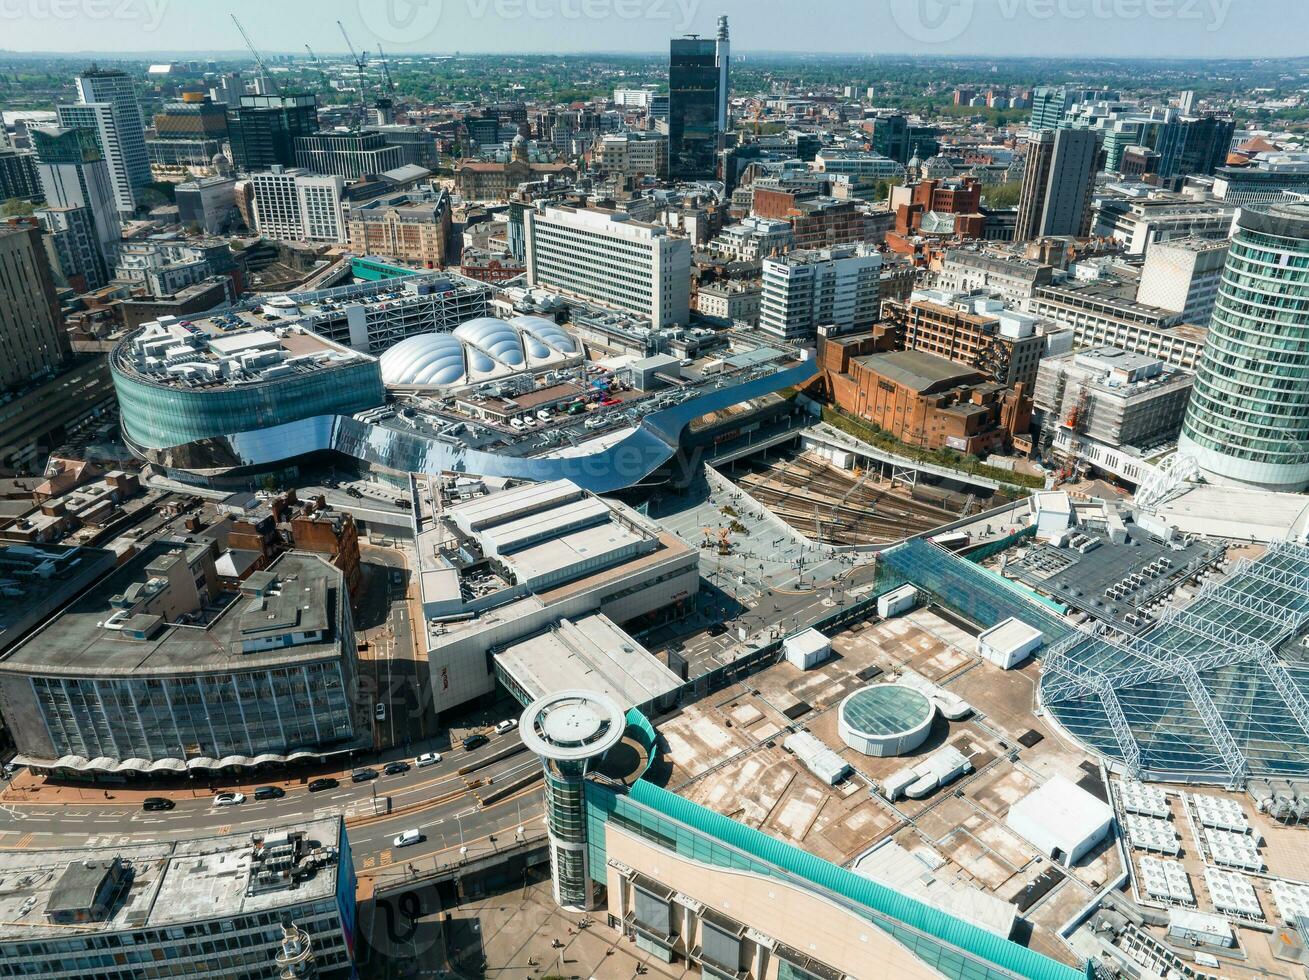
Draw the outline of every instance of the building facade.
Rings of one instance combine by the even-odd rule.
[[[1071,329],[1076,347],[1111,346],[1129,352],[1155,356],[1169,364],[1188,369],[1194,369],[1206,344],[1207,330],[1200,326],[1184,323],[1180,314],[1161,308],[1148,306],[1092,283],[1085,285],[1069,284],[1051,285],[1038,288],[1030,304],[1031,313]]]
[[[42,231],[38,223],[30,219],[16,219],[7,223],[0,223],[0,390],[18,388],[59,367],[69,356],[70,344],[63,326],[47,253],[41,242]]]
[[[79,101],[77,105],[63,105],[56,107],[60,125],[72,128],[88,128],[94,130],[111,173],[119,214],[129,215],[135,212],[137,190],[151,182],[149,158],[146,150],[142,115],[132,79],[125,72],[115,69],[102,70],[93,68],[75,77]]]
[[[100,848],[25,850],[0,856],[0,875],[29,885],[9,897],[15,913],[24,906],[24,921],[0,926],[0,975],[73,980],[94,976],[107,980],[175,976],[220,980],[237,976],[261,980],[308,977],[339,980],[355,975],[356,879],[344,822],[334,817],[259,832]],[[289,928],[303,943],[297,972],[286,973],[279,958]]]
[[[0,145],[0,200],[21,199],[36,203],[44,199],[37,168],[37,159],[33,151],[16,149],[6,146]]]
[[[210,543],[183,547],[159,541],[117,569],[0,660],[0,709],[26,765],[81,778],[123,773],[145,776],[249,768],[260,759],[285,763],[369,744],[370,730],[365,709],[358,703],[356,651],[350,607],[342,572],[317,555],[284,554],[269,570],[248,577],[238,598],[220,606],[215,561],[218,549]]]
[[[828,369],[827,380],[833,401],[846,412],[868,420],[906,444],[929,449],[952,449],[965,454],[982,455],[1005,449],[1015,436],[1029,432],[1032,405],[1028,394],[986,379],[980,371],[918,350],[841,357],[835,365],[823,360]]]
[[[1228,250],[1228,241],[1196,238],[1189,238],[1168,242],[1156,242],[1147,253],[1137,294],[1138,303],[1178,312],[1187,323],[1207,327],[1213,310]]]
[[[690,264],[691,246],[688,239],[670,234],[664,226],[633,221],[620,212],[547,206],[525,212],[526,253],[529,284],[649,319],[656,328],[686,323],[689,315]]]
[[[818,327],[831,326],[838,332],[849,332],[871,325],[879,316],[880,298],[881,256],[874,251],[847,246],[842,248],[812,250],[798,249],[785,255],[764,260],[760,320],[760,329],[793,343],[809,342],[816,338]]]
[[[389,144],[382,133],[374,130],[344,132],[328,131],[295,137],[296,166],[317,174],[335,176],[351,181],[392,170],[407,163],[409,155],[402,146]]]
[[[38,173],[47,206],[54,208],[74,208],[87,210],[93,227],[101,264],[107,267],[113,265],[121,235],[121,226],[112,173],[92,130],[49,127],[29,130],[38,158]]]
[[[1238,218],[1212,317],[1208,341],[1196,369],[1195,388],[1179,441],[1179,451],[1194,456],[1204,474],[1217,481],[1299,492],[1309,485],[1309,321],[1309,205],[1299,202],[1245,207]]]
[[[979,289],[998,296],[1009,306],[1015,309],[1026,311],[1037,288],[1051,283],[1054,270],[1050,265],[1016,257],[994,255],[988,252],[957,249],[948,249],[936,279],[938,288],[955,292],[972,292]]]
[[[1096,172],[1100,169],[1101,135],[1093,130],[1060,129],[1055,131],[1042,130],[1033,133],[1029,144],[1014,241],[1026,241],[1047,236],[1086,236],[1090,227],[1092,195]]]
[[[344,242],[347,238],[342,202],[345,181],[339,176],[319,175],[303,169],[274,166],[271,170],[250,175],[253,190],[256,230],[265,237],[282,240],[332,242]]]
[[[714,179],[720,132],[718,126],[721,77],[718,60],[718,44],[715,40],[696,37],[673,38],[670,43],[668,140],[669,172],[674,179],[685,180]]]
[[[1038,366],[1045,349],[1045,338],[1036,332],[1034,317],[1005,310],[1002,304],[983,296],[958,295],[934,291],[913,294],[908,302],[887,301],[882,307],[882,317],[898,329],[906,350],[924,351],[969,366],[1010,387],[1023,384],[1029,392],[1036,381]]]
[[[381,255],[427,268],[440,268],[449,262],[448,250],[452,226],[450,196],[443,190],[434,189],[386,196],[351,207],[348,216],[348,239],[351,250],[361,255]]]
[[[229,137],[234,166],[241,172],[252,173],[266,170],[275,165],[286,167],[296,166],[296,139],[318,132],[316,95],[304,93],[283,95],[240,95],[238,104],[229,106]]]
[[[664,179],[668,173],[668,140],[665,135],[649,131],[629,131],[602,135],[596,143],[595,165],[600,172],[634,176],[649,175]]]

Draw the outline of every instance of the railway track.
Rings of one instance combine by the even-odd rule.
[[[884,543],[929,530],[958,516],[943,507],[893,494],[883,484],[852,479],[820,459],[803,454],[755,468],[735,480],[741,487],[806,537],[829,544],[852,545]]]

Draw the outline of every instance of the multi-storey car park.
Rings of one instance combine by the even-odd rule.
[[[180,482],[247,488],[270,469],[292,474],[302,458],[333,451],[398,481],[413,473],[459,473],[538,480],[575,479],[587,489],[605,493],[644,481],[677,454],[686,425],[699,416],[806,381],[814,374],[813,359],[800,349],[727,330],[714,336],[715,347],[698,356],[621,357],[608,365],[587,361],[580,339],[555,322],[524,314],[507,321],[483,316],[484,289],[422,274],[227,308],[194,320],[160,319],[125,337],[109,356],[127,442],[137,454]],[[645,342],[674,344],[677,339],[652,330]],[[456,319],[467,308],[479,315]]]

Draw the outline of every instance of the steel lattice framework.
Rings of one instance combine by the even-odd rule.
[[[1207,584],[1186,608],[1169,609],[1152,629],[1134,638],[1107,632],[1101,627],[1074,632],[1050,645],[1042,659],[1041,702],[1067,730],[1106,755],[1117,759],[1133,775],[1208,779],[1239,787],[1250,775],[1309,775],[1309,668],[1282,660],[1277,649],[1309,625],[1309,548],[1295,542],[1279,542],[1256,561],[1241,560],[1224,579]]]

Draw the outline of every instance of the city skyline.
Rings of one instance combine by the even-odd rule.
[[[257,46],[266,53],[300,53],[298,44],[284,50],[272,41],[289,35],[307,41],[322,54],[346,54],[334,21],[339,18],[365,48],[381,43],[397,54],[496,53],[578,54],[583,53],[657,54],[669,36],[692,33],[711,38],[717,15],[732,17],[738,52],[807,54],[942,55],[1156,58],[1291,57],[1306,53],[1300,40],[1309,29],[1309,7],[1291,0],[1258,0],[1259,17],[1241,17],[1232,0],[917,0],[875,0],[851,7],[832,3],[827,9],[840,23],[815,15],[815,9],[779,0],[721,0],[713,5],[696,0],[339,0],[313,5],[315,18],[306,20],[304,4],[261,5],[243,0],[219,7],[182,7],[167,0],[123,0],[111,5],[88,0],[57,7],[44,0],[21,0],[0,10],[6,40],[0,54],[138,55],[155,54],[243,55],[242,43],[228,13],[249,19]],[[214,39],[216,46],[196,48],[195,37]],[[1265,29],[1269,21],[1281,25],[1274,34]]]

